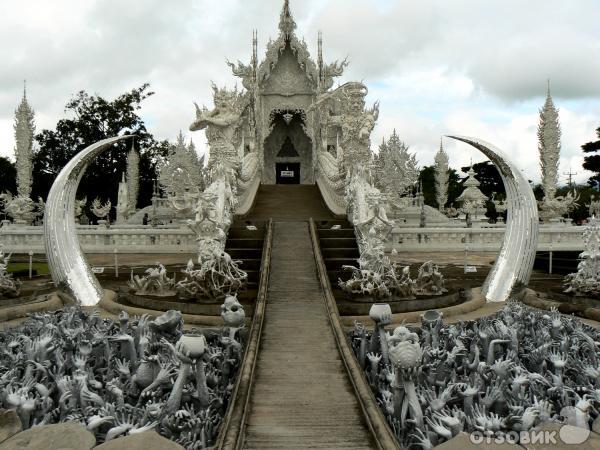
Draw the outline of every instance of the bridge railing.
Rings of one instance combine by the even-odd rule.
[[[115,248],[121,253],[157,254],[162,253],[194,253],[196,249],[195,235],[186,227],[174,225],[170,227],[137,226],[133,227],[123,226],[78,226],[79,241],[85,253],[113,253]],[[394,228],[388,240],[387,250],[395,249],[399,252],[463,251],[466,247],[469,251],[499,251],[504,233],[504,228],[435,228]],[[0,243],[6,252],[15,254],[33,252],[37,254],[44,253],[43,227],[3,226],[0,230]],[[584,228],[576,226],[565,226],[549,227],[541,226],[538,245],[538,251],[582,251],[584,247],[582,234]]]
[[[387,250],[419,252],[440,251],[460,251],[466,248],[471,251],[498,251],[501,246],[505,229],[497,228],[393,228],[387,244]],[[542,226],[540,230],[538,245],[538,251],[570,251],[583,250],[584,246],[583,239],[583,228],[575,226],[559,226],[554,228]]]

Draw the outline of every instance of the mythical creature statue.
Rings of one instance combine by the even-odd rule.
[[[175,285],[175,280],[168,277],[166,267],[157,261],[155,268],[148,268],[143,276],[134,275],[132,270],[130,280],[128,283],[129,288],[134,291],[136,295],[142,295],[162,297],[175,295],[173,288]]]
[[[347,171],[352,166],[371,166],[372,160],[370,147],[371,143],[370,136],[379,115],[379,104],[375,103],[371,109],[365,109],[365,98],[368,92],[367,86],[360,82],[349,82],[332,91],[321,94],[311,109],[327,107],[334,111],[324,118],[329,127],[337,127],[341,130],[338,152],[338,163],[342,172]]]
[[[437,265],[431,261],[427,261],[419,268],[416,283],[416,291],[417,295],[432,296],[442,295],[448,291],[444,286],[444,278]]]
[[[237,90],[231,91],[224,88],[220,89],[213,83],[214,101],[215,106],[213,110],[209,110],[204,106],[201,110],[196,103],[196,119],[190,126],[190,131],[196,131],[206,129],[206,134],[210,148],[210,154],[209,167],[213,165],[215,161],[226,162],[236,166],[239,162],[238,151],[236,144],[237,133],[241,124],[242,114],[248,103],[247,96]]]
[[[462,432],[507,438],[529,431],[541,423],[552,422],[590,429],[598,420],[600,363],[597,348],[600,332],[572,316],[562,315],[557,310],[545,311],[527,307],[512,299],[496,315],[444,326],[439,311],[429,311],[422,315],[422,327],[398,326],[391,335],[382,326],[390,322],[389,305],[379,304],[371,316],[376,324],[372,332],[358,321],[349,335],[349,340],[384,415],[402,447],[431,449],[455,437]]]
[[[11,255],[5,255],[2,248],[0,246],[0,299],[8,297],[11,298],[19,296],[20,290],[22,283],[18,280],[13,278],[12,275],[7,272],[7,268],[10,261]]]
[[[24,428],[73,421],[81,424],[94,434],[98,444],[153,429],[158,433],[190,450],[212,447],[215,443],[233,391],[245,343],[240,333],[230,333],[231,324],[215,332],[200,333],[183,333],[182,315],[176,311],[170,311],[152,321],[148,316],[130,318],[124,311],[116,320],[101,318],[97,311],[92,313],[78,308],[69,308],[55,312],[31,314],[22,325],[0,332],[0,407],[16,411]]]
[[[551,219],[563,217],[571,212],[579,206],[578,202],[580,195],[574,191],[573,192],[569,192],[564,196],[549,197],[545,196],[542,201],[538,202],[539,214],[542,221],[547,222]]]
[[[23,196],[18,196],[14,197],[11,193],[0,194],[0,202],[5,212],[19,224],[30,224],[39,217],[43,216],[45,207],[44,201],[39,196],[37,202],[33,201],[31,198]]]
[[[110,199],[103,205],[100,198],[96,198],[92,203],[90,210],[98,219],[108,220],[108,217],[110,213],[112,206]]]

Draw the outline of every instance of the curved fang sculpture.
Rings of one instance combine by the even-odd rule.
[[[486,142],[479,139],[461,136],[447,136],[466,143],[476,148],[486,155],[498,169],[503,180],[506,191],[506,199],[508,215],[505,234],[499,255],[483,285],[482,292],[488,302],[498,302],[505,301],[514,293],[518,291],[528,284],[533,266],[537,247],[539,222],[537,205],[532,188],[520,171],[501,150]]]
[[[79,305],[92,306],[98,303],[102,296],[102,288],[85,259],[78,241],[75,219],[76,199],[76,194],[79,183],[85,171],[92,160],[106,149],[116,142],[132,136],[122,136],[102,140],[86,148],[77,154],[62,170],[54,181],[47,200],[44,218],[44,235],[46,252],[49,268],[54,284],[59,288],[72,296]]]

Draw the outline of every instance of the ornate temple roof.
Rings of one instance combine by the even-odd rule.
[[[242,78],[244,87],[249,90],[262,85],[268,80],[272,73],[285,49],[289,47],[301,68],[306,75],[311,85],[315,90],[319,88],[323,91],[329,89],[333,84],[333,78],[342,75],[344,69],[348,64],[346,60],[325,65],[322,60],[322,39],[319,33],[319,53],[317,63],[312,59],[304,39],[300,40],[295,33],[297,26],[290,9],[289,0],[285,0],[280,16],[279,25],[279,36],[274,40],[269,40],[264,60],[258,63],[256,52],[256,32],[253,37],[253,55],[249,66],[238,61],[236,65],[228,62],[235,76]]]

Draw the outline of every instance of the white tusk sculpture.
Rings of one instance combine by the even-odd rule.
[[[505,301],[513,294],[526,286],[529,282],[536,254],[539,228],[539,220],[536,200],[532,189],[529,183],[519,170],[502,151],[490,144],[479,139],[461,136],[446,136],[464,142],[476,148],[486,155],[498,169],[503,181],[506,191],[507,217],[506,230],[500,252],[482,287],[482,292],[488,302],[498,302]]]
[[[71,295],[79,305],[92,306],[97,304],[101,300],[103,291],[97,279],[93,273],[82,252],[78,239],[75,220],[76,194],[79,183],[85,171],[92,160],[106,149],[116,142],[132,136],[121,136],[102,140],[86,148],[80,152],[64,167],[55,180],[48,195],[44,217],[44,235],[46,252],[49,270],[55,286]]]

